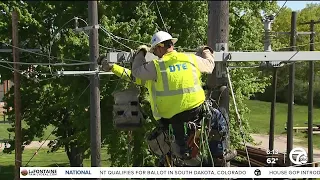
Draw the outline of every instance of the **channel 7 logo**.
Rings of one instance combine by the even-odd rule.
[[[296,165],[300,165],[305,164],[308,162],[308,158],[307,153],[303,148],[297,147],[299,148],[294,148],[290,151],[289,156],[290,161],[294,164]],[[282,153],[284,154],[284,163],[286,163],[286,152]]]

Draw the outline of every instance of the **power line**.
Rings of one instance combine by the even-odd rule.
[[[136,26],[140,20],[145,14],[144,12],[139,18],[138,21],[137,20],[135,24],[131,29],[131,30],[128,34],[128,38],[130,36]],[[154,2],[154,0],[152,1],[151,2],[147,8],[147,11],[149,9]]]
[[[54,41],[57,34],[61,32],[59,31],[62,31],[63,27],[70,22],[75,19],[75,17],[71,19],[64,24],[62,26],[59,30],[58,28],[58,31],[55,33],[54,34],[52,38],[52,40],[50,40],[49,50],[48,54],[49,60],[49,64],[51,60],[50,58],[52,46]],[[50,64],[49,67],[50,73],[52,73]]]
[[[0,64],[0,68],[1,67],[8,69],[12,71],[16,71],[20,74],[26,78],[31,80],[37,83],[40,82],[56,78],[57,77],[59,76],[57,75],[51,75],[53,76],[54,77],[42,79],[36,78],[31,77],[25,74],[31,74],[42,75],[47,76],[45,75],[50,75],[52,74],[48,73],[30,72],[23,72],[25,71],[15,69],[10,67],[4,66]]]
[[[40,146],[37,150],[36,152],[37,152],[41,149],[44,144],[49,138],[58,127],[57,125],[50,133]],[[77,102],[80,98],[88,88],[91,84],[91,81],[88,85],[82,92],[78,97],[77,100]],[[35,153],[28,161],[25,166],[27,166],[35,156]],[[68,118],[70,114],[67,112],[66,116],[64,116]],[[42,107],[44,104],[45,103],[42,103]]]
[[[49,57],[48,55],[40,53],[35,53],[37,52],[30,51],[26,49],[13,46],[13,45],[6,43],[2,41],[0,42],[4,44],[5,44],[11,47],[14,47],[22,51],[23,51],[33,54],[45,57]],[[59,60],[66,61],[81,62],[86,62],[88,61],[74,60],[75,59],[60,58],[54,56],[50,56],[54,59],[58,59]]]
[[[105,28],[101,27],[99,28],[104,32],[113,40],[117,42],[130,50],[134,50],[133,49],[124,44],[113,38],[112,34],[111,36],[110,34]]]
[[[53,66],[72,66],[85,65],[92,64],[92,62],[75,63],[68,63],[70,64],[64,63],[40,63],[24,62],[14,62],[2,60],[0,60],[0,63],[16,64],[27,65],[33,65],[48,66],[46,65]]]
[[[116,35],[115,35],[103,27],[101,26],[99,27],[104,28],[104,30],[108,32],[109,34],[115,38],[131,42],[134,42],[138,44],[142,44],[150,46],[151,44],[152,43],[148,43],[140,41],[130,39],[122,37],[120,37]],[[184,50],[192,51],[196,51],[196,47],[195,49],[182,47],[180,46],[174,46],[177,48]]]
[[[123,50],[114,49],[116,48],[111,48],[104,46],[100,44],[99,45],[99,46],[105,49],[107,49],[115,51],[120,51],[120,52]],[[88,25],[88,24],[84,19],[77,17],[75,17],[75,19],[79,19],[85,23],[86,25],[87,27]],[[80,32],[84,33],[88,38],[89,36],[89,35],[82,31]]]
[[[160,16],[161,20],[166,31],[168,32],[168,31],[164,22],[160,11],[158,5],[157,1],[155,1],[156,3],[156,7]]]
[[[282,11],[284,7],[287,2],[287,0],[286,0],[282,6],[275,15],[274,17],[278,16],[281,11]]]

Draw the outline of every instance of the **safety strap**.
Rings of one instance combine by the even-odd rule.
[[[187,135],[187,124],[188,123],[184,122],[184,131],[186,137]]]
[[[168,132],[169,136],[170,148],[171,153],[169,154],[171,155],[170,160],[170,165],[168,166],[172,167],[173,165],[172,150],[173,135],[173,131],[172,124],[169,124],[169,128]]]

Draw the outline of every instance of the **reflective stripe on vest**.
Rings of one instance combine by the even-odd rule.
[[[170,96],[182,94],[187,93],[196,92],[202,89],[201,85],[200,85],[197,73],[197,69],[195,64],[195,60],[190,56],[192,55],[188,55],[189,58],[192,65],[192,73],[194,81],[194,87],[185,88],[181,89],[173,90],[169,90],[169,86],[168,77],[166,70],[166,68],[163,60],[159,60],[158,63],[159,63],[160,71],[162,76],[163,86],[164,91],[156,91],[156,96]]]

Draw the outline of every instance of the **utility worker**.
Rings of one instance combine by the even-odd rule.
[[[202,87],[201,75],[202,73],[211,74],[215,66],[213,50],[207,46],[200,46],[196,54],[197,55],[178,52],[173,48],[178,39],[173,37],[168,33],[163,31],[159,31],[152,36],[150,48],[144,45],[140,46],[135,53],[131,71],[116,64],[111,64],[105,61],[102,61],[102,69],[105,71],[111,71],[117,76],[129,79],[127,75],[134,77],[137,84],[145,86],[148,90],[149,94],[149,100],[153,114],[153,117],[166,127],[170,124],[172,124],[173,133],[179,146],[183,146],[185,142],[184,139],[184,128],[183,123],[193,121],[197,119],[199,115],[201,107],[205,100],[205,93]],[[160,58],[147,63],[145,56],[148,51]],[[103,58],[99,58],[100,64]]]

